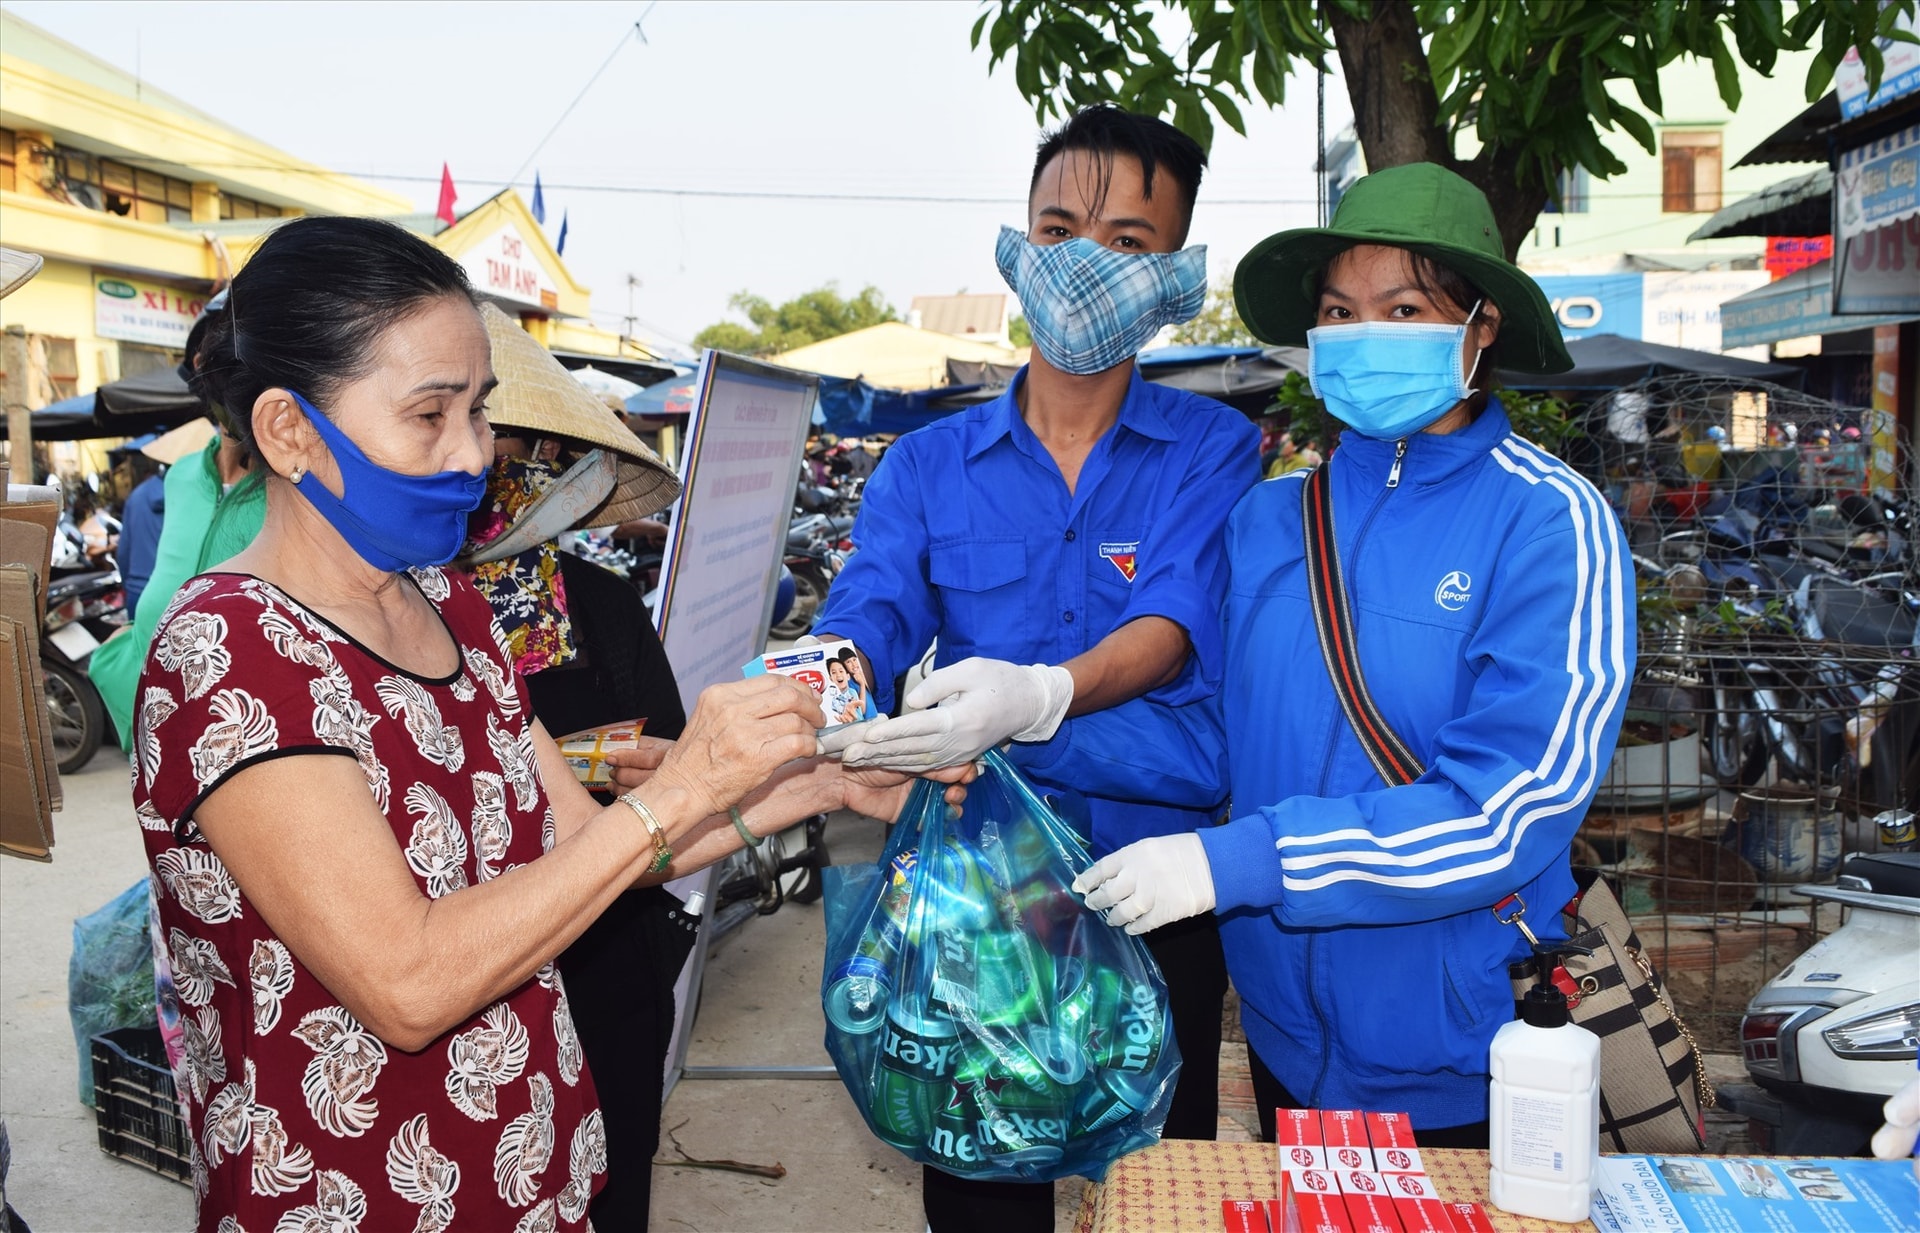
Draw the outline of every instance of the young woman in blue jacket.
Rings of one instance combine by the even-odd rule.
[[[1490,1039],[1514,1012],[1507,965],[1529,953],[1521,933],[1489,909],[1518,891],[1541,938],[1559,937],[1558,910],[1574,895],[1569,845],[1613,750],[1635,658],[1634,595],[1628,557],[1615,518],[1589,482],[1514,432],[1488,381],[1493,366],[1547,374],[1572,367],[1541,289],[1506,259],[1486,197],[1451,171],[1426,163],[1383,170],[1354,184],[1325,228],[1286,231],[1261,242],[1237,268],[1236,297],[1242,320],[1266,342],[1310,346],[1313,388],[1347,429],[1326,468],[1335,547],[1351,609],[1360,670],[1380,714],[1415,758],[1413,782],[1390,781],[1370,760],[1321,664],[1306,576],[1302,471],[1256,485],[1230,517],[1224,706],[1233,803],[1229,822],[1200,832],[1144,839],[1100,860],[1075,886],[1131,933],[1216,911],[1250,1046],[1255,1092],[1269,1137],[1275,1106],[1404,1111],[1427,1146],[1486,1146]]]

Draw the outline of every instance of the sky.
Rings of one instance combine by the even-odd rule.
[[[984,7],[965,0],[847,3],[462,3],[87,3],[10,0],[5,9],[278,148],[435,206],[441,163],[451,166],[464,211],[488,198],[532,158],[517,187],[530,199],[534,170],[543,178],[550,239],[568,212],[567,266],[592,291],[595,323],[616,331],[631,310],[639,334],[684,348],[700,328],[731,316],[726,301],[743,289],[777,302],[831,281],[850,294],[872,283],[903,313],[913,295],[1004,290],[992,256],[999,225],[1025,225],[1025,193],[1040,126],[1005,65],[989,75],[987,52],[969,49],[969,29]],[[1220,126],[1190,242],[1206,244],[1216,280],[1263,235],[1314,222],[1315,79],[1311,69],[1291,79],[1285,111],[1249,106],[1247,138]],[[1337,133],[1351,113],[1337,76],[1327,83],[1327,132]],[[809,200],[823,194],[897,200]],[[644,43],[630,33],[643,14]]]

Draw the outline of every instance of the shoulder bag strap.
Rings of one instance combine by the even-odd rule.
[[[1355,644],[1355,629],[1334,537],[1331,490],[1325,463],[1311,470],[1302,485],[1306,568],[1310,602],[1323,659],[1346,717],[1376,771],[1388,785],[1412,784],[1424,771],[1424,766],[1386,721],[1366,688]]]

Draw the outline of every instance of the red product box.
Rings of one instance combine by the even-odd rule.
[[[1364,1115],[1370,1144],[1374,1157],[1374,1167],[1381,1173],[1425,1173],[1424,1167],[1414,1137],[1410,1120],[1405,1113],[1369,1113]]]
[[[1281,1199],[1268,1201],[1268,1216],[1271,1233],[1353,1233],[1353,1229],[1339,1195],[1310,1192],[1300,1192]]]
[[[1318,1112],[1313,1110],[1293,1109],[1277,1109],[1276,1114],[1276,1141],[1279,1171],[1283,1174],[1307,1169],[1324,1170],[1327,1165]]]
[[[1372,1172],[1375,1168],[1363,1112],[1348,1110],[1323,1110],[1320,1115],[1321,1129],[1329,1167],[1345,1171],[1356,1170]]]
[[[1445,1203],[1444,1207],[1456,1233],[1495,1233],[1494,1227],[1481,1204],[1466,1202],[1464,1203]]]
[[[1448,1214],[1448,1205],[1436,1200],[1404,1200],[1396,1197],[1392,1204],[1394,1213],[1399,1220],[1404,1233],[1459,1233]]]
[[[1222,1200],[1223,1223],[1227,1233],[1270,1233],[1265,1203],[1251,1200]]]
[[[1380,1193],[1345,1193],[1342,1197],[1353,1233],[1403,1233],[1394,1209],[1395,1205]]]

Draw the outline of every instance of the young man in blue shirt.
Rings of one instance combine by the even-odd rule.
[[[921,772],[961,763],[1011,741],[1009,756],[1038,786],[1088,821],[1094,858],[1145,837],[1193,831],[1214,821],[1226,794],[1218,710],[1226,572],[1221,539],[1227,513],[1258,476],[1258,432],[1243,415],[1213,400],[1142,381],[1133,357],[1163,326],[1194,317],[1206,297],[1205,247],[1183,248],[1206,156],[1199,146],[1164,122],[1104,106],[1081,112],[1040,145],[1025,232],[1003,228],[996,255],[1035,336],[1031,361],[1001,397],[899,439],[867,484],[851,555],[817,623],[822,640],[851,639],[870,659],[876,705],[893,710],[893,680],[937,641],[936,671],[905,699],[908,711],[838,736],[846,763]],[[1214,1138],[1220,1021],[1226,978],[1216,924],[1205,916],[1145,936],[1170,986],[1172,1024],[1185,1061],[1164,1133],[1169,1137]],[[992,1228],[999,1233],[1052,1229],[1051,1186],[962,1180],[927,1167],[922,1195],[932,1231]]]

